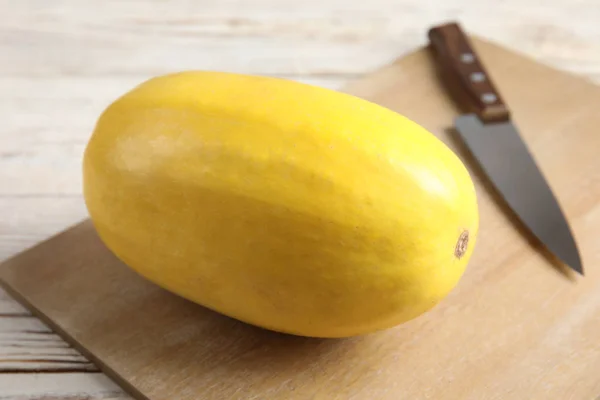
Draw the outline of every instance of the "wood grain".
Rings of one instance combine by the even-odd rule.
[[[85,213],[80,194],[80,152],[99,113],[116,96],[153,74],[186,68],[209,68],[276,75],[332,88],[337,88],[411,50],[426,41],[425,32],[430,25],[457,18],[471,31],[523,52],[548,65],[600,82],[600,6],[596,0],[550,0],[543,2],[531,0],[509,0],[492,3],[464,0],[436,3],[408,0],[380,0],[351,4],[344,0],[305,1],[292,3],[273,0],[188,1],[184,0],[155,1],[135,0],[124,2],[116,0],[103,1],[101,6],[89,1],[61,0],[0,0],[0,184],[0,260],[4,260],[83,218]],[[20,373],[5,378],[22,388],[24,397],[36,391],[38,399],[53,379],[29,379]],[[65,374],[61,385],[83,387],[88,383],[84,374]],[[20,372],[47,367],[48,361],[29,358],[27,362],[16,365]],[[0,296],[0,309],[22,309],[15,302]],[[3,317],[0,311],[0,326],[15,325],[13,317]],[[10,340],[17,344],[28,332],[16,332]],[[72,395],[68,389],[61,395],[53,386],[52,399]],[[89,398],[99,398],[97,393],[90,388]],[[0,384],[0,399],[5,386]]]
[[[498,206],[481,177],[448,130],[456,111],[436,78],[429,51],[421,50],[347,87],[346,90],[402,112],[437,135],[466,159],[476,181],[482,219],[479,241],[469,269],[457,289],[440,306],[420,318],[384,332],[346,340],[317,340],[280,335],[248,326],[185,301],[150,284],[117,261],[101,243],[89,221],[79,225],[2,265],[0,276],[39,313],[112,376],[140,398],[173,399],[321,398],[336,399],[458,398],[463,399],[499,398],[588,399],[600,395],[600,345],[597,340],[600,329],[600,269],[599,233],[600,229],[600,170],[595,151],[600,144],[596,129],[600,121],[594,105],[600,103],[600,88],[541,65],[478,39],[474,44],[500,83],[524,136],[560,197],[580,243],[588,274],[583,279],[553,266],[533,243],[529,243]],[[526,91],[520,83],[527,77],[529,85]]]
[[[7,319],[11,319],[11,323],[0,325],[0,372],[32,371],[37,372],[82,371],[95,371],[99,370],[78,352],[68,345],[58,336],[36,318],[31,315],[19,315],[13,314],[2,316]]]
[[[30,371],[39,373],[40,372],[98,371],[97,367],[90,362],[38,319],[31,314],[27,309],[13,300],[4,290],[0,289],[0,321],[8,323],[0,323],[0,378],[3,373]],[[0,400],[3,394],[0,390]]]
[[[126,394],[104,375],[100,373],[47,373],[45,374],[0,374],[0,400],[56,400],[60,399],[77,400],[122,400],[131,399]]]

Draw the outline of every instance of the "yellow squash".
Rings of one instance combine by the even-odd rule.
[[[111,104],[99,119],[84,155],[84,194],[89,213],[102,240],[128,266],[165,289],[231,317],[272,330],[307,336],[342,337],[363,334],[395,326],[428,311],[456,286],[472,254],[478,227],[478,209],[473,183],[462,162],[440,141],[415,123],[383,107],[346,94],[281,79],[216,72],[192,71],[157,77],[138,86]]]

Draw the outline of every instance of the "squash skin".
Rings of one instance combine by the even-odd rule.
[[[437,138],[412,121],[385,108],[350,95],[281,79],[219,72],[189,71],[152,78],[119,98],[102,113],[84,153],[83,184],[86,205],[100,238],[117,257],[145,278],[170,291],[220,313],[263,328],[297,335],[320,337],[349,337],[389,328],[419,316],[439,303],[459,283],[475,247],[479,218],[474,184],[460,159]]]

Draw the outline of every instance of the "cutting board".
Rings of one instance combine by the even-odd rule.
[[[386,331],[348,339],[318,339],[289,336],[256,328],[226,317],[175,296],[142,279],[117,260],[103,245],[87,220],[5,262],[0,268],[0,276],[7,289],[137,398],[178,400],[265,399],[273,400],[316,399],[587,399],[600,397],[600,158],[600,88],[586,81],[552,69],[482,39],[471,39],[513,112],[514,119],[564,207],[579,243],[587,275],[580,278],[559,265],[528,237],[496,195],[450,127],[457,112],[438,80],[428,47],[419,49],[346,87],[342,90],[384,105],[418,122],[453,148],[466,163],[476,183],[481,215],[479,240],[466,273],[456,289],[439,305],[419,318]]]

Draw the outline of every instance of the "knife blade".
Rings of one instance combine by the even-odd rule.
[[[467,113],[458,117],[455,121],[455,128],[485,174],[512,210],[534,236],[552,253],[565,264],[582,275],[584,274],[581,258],[572,230],[558,201],[528,147],[519,134],[517,129],[511,118],[510,112],[469,40],[458,23],[452,22],[430,28],[428,32],[430,46],[436,57],[436,63],[448,88],[457,104],[465,108]]]

